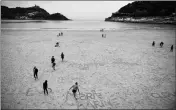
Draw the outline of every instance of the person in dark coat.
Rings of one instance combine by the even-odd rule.
[[[171,49],[170,51],[173,52],[173,46],[172,44]]]
[[[52,65],[55,61],[55,60],[54,56],[52,56],[51,61]]]
[[[164,43],[162,41],[160,44],[160,47],[163,47]]]
[[[35,71],[36,67],[35,65],[33,69],[34,77],[36,80],[35,75]]]
[[[56,47],[60,46],[59,45],[59,42],[57,42],[55,46]]]
[[[62,62],[64,58],[64,56],[63,51],[61,54]]]
[[[36,65],[33,69],[34,75],[35,80],[38,79],[38,68],[37,70]]]
[[[61,36],[63,36],[63,33],[61,31]]]
[[[46,79],[45,82],[43,84],[44,96],[46,91],[47,95],[48,95],[48,89],[47,91],[48,86],[47,81]]]
[[[155,41],[153,41],[152,46],[155,46]]]
[[[72,86],[69,90],[72,88],[73,88],[72,91],[75,99],[78,100],[76,99],[76,95],[77,89],[80,95],[79,87],[78,89],[78,83],[76,81],[75,85]]]

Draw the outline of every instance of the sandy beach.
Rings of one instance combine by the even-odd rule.
[[[37,31],[15,31],[2,30],[1,43],[2,47],[1,52],[1,107],[5,109],[13,108],[16,109],[66,109],[72,108],[73,109],[82,109],[91,108],[96,109],[100,108],[123,109],[168,109],[175,108],[175,48],[173,52],[170,52],[170,46],[175,44],[175,32],[172,30],[167,30],[155,32],[151,29],[150,31],[143,29],[142,32],[137,30],[136,31],[128,29],[128,32],[118,31],[107,31],[103,32],[97,31],[79,31],[63,30],[63,36],[57,37],[57,35],[60,31],[49,31],[45,30]],[[68,90],[76,81],[78,83],[81,94],[77,96],[78,100],[76,101],[73,97],[72,92]],[[45,80],[48,80],[49,94],[48,96],[44,95],[42,85]],[[39,70],[38,75],[39,79],[35,81],[33,75],[33,67],[36,66]],[[54,56],[56,60],[56,70],[54,71],[51,66],[51,57]],[[60,56],[62,51],[65,55],[64,63],[62,62]],[[164,47],[160,49],[159,44],[162,40],[164,43]],[[60,47],[54,47],[55,43],[60,41]],[[106,38],[101,37],[102,33],[106,33]],[[152,47],[153,40],[155,40],[156,46]]]

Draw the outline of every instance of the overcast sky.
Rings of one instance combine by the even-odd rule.
[[[117,11],[122,7],[134,1],[2,1],[2,5],[8,6],[9,8],[16,7],[27,7],[34,6],[35,4],[39,6],[44,9],[51,14],[57,12],[62,14],[68,18],[70,19],[77,20],[81,19],[84,20],[103,20],[108,17],[111,16],[112,13]]]

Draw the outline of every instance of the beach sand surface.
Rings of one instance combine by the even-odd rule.
[[[3,30],[1,38],[1,59],[1,107],[5,109],[45,109],[84,109],[88,108],[96,109],[100,108],[111,109],[166,109],[175,108],[175,50],[170,53],[170,47],[173,43],[175,47],[175,34],[173,30],[156,31],[154,30],[144,30],[140,31],[128,30],[128,32],[118,31],[107,31],[103,32],[95,31],[62,31],[65,35],[57,37],[58,31],[15,31]],[[74,100],[72,93],[69,89],[76,81],[78,83],[81,94],[77,94],[78,100]],[[48,80],[49,95],[44,95],[42,85],[45,80]],[[36,66],[39,70],[38,75],[39,79],[35,80],[33,76],[33,67]],[[54,56],[56,60],[56,70],[54,71],[51,66],[51,57]],[[61,60],[61,52],[65,53],[65,58],[63,62]],[[164,47],[160,49],[159,44],[162,40],[164,43]],[[56,42],[60,42],[60,47],[54,47]],[[156,41],[156,46],[152,48],[152,42]],[[101,37],[102,33],[106,33],[106,38]]]

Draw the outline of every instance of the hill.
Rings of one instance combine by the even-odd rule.
[[[27,20],[49,20],[47,19],[52,20],[69,20],[68,18],[63,15],[59,13],[50,14],[45,10],[41,8],[40,7],[35,5],[36,6],[24,8],[19,7],[13,8],[9,8],[5,6],[1,6],[1,19],[11,19],[22,20],[20,19]],[[56,15],[58,16],[55,16]]]
[[[175,14],[176,16],[176,2],[174,1],[136,1],[131,3],[130,3],[123,7],[118,10],[117,12],[113,13],[112,13],[111,17],[106,18],[105,21],[112,21],[129,22],[138,22],[155,23],[168,23],[175,24],[176,19]]]

